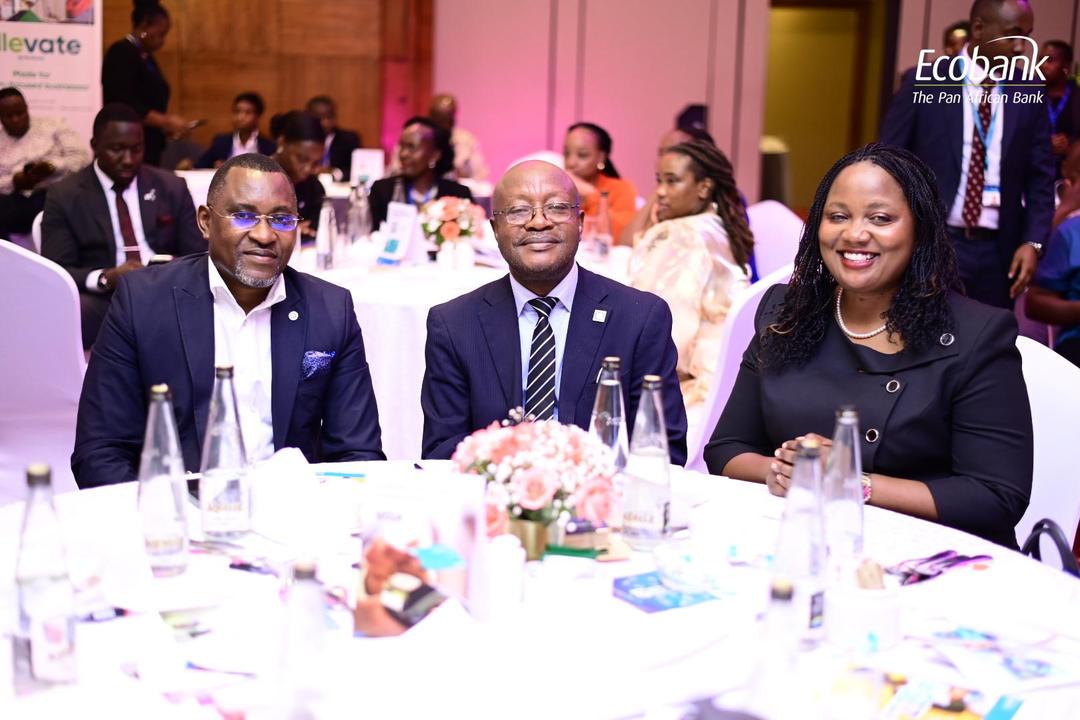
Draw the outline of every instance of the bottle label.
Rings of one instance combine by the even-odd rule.
[[[811,629],[817,629],[823,627],[824,623],[825,604],[824,591],[819,591],[810,596],[809,609],[809,623],[808,627]]]
[[[20,584],[20,610],[22,631],[29,642],[29,670],[34,681],[46,683],[74,682],[76,675],[74,644],[73,590],[66,577],[53,578],[43,578]]]

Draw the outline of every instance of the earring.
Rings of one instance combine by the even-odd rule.
[[[597,163],[597,169],[601,171],[605,169],[606,165],[603,161]]]
[[[429,168],[430,169],[434,169],[436,165],[435,161],[431,161],[428,166]]]
[[[140,39],[145,39],[147,35],[148,34],[144,31],[139,33],[141,34],[139,35]]]

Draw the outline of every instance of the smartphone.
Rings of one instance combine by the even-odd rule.
[[[395,619],[407,628],[414,626],[445,601],[447,596],[415,576],[404,573],[395,573],[389,580],[385,588],[380,595],[381,604]]]

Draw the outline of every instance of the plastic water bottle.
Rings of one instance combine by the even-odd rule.
[[[61,527],[54,503],[49,465],[35,464],[27,468],[28,493],[20,538],[15,575],[18,610],[18,620],[13,641],[13,664],[15,693],[21,695],[59,684],[74,683],[76,678],[75,635],[75,596],[68,569]]]
[[[669,523],[671,492],[669,473],[670,459],[661,393],[663,383],[658,375],[645,375],[625,470],[623,502],[623,537],[633,549],[649,549],[664,539]]]
[[[603,359],[599,377],[597,391],[590,421],[590,433],[595,436],[606,446],[611,449],[614,464],[616,471],[622,471],[627,464],[628,445],[624,401],[620,376],[620,357],[610,356]]]
[[[821,449],[818,440],[807,439],[802,442],[793,468],[792,477],[780,526],[778,543],[773,566],[774,577],[786,578],[792,582],[795,589],[794,604],[798,621],[798,634],[804,646],[811,647],[819,643],[824,634],[826,555],[822,480]]]
[[[828,553],[828,578],[830,583],[854,586],[856,570],[862,555],[864,530],[864,509],[858,415],[854,407],[844,406],[837,411],[835,429],[824,478],[824,506],[826,542]]]
[[[211,398],[206,437],[203,449],[199,497],[203,532],[209,538],[224,538],[240,536],[250,530],[251,520],[250,489],[248,479],[248,466],[241,429],[233,380],[233,366],[218,366],[215,371],[216,378]]]
[[[372,230],[372,219],[370,208],[369,196],[366,184],[367,177],[362,175],[351,191],[347,219],[347,230],[350,244],[354,244],[368,239]]]
[[[155,576],[166,576],[180,574],[186,569],[188,560],[188,534],[185,510],[186,486],[182,456],[167,384],[159,384],[151,387],[150,404],[138,478],[138,508],[141,517],[144,541],[151,568]]]

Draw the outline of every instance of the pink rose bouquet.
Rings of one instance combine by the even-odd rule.
[[[487,220],[483,208],[465,199],[453,197],[443,197],[429,202],[420,209],[419,218],[425,237],[437,246],[441,246],[443,242],[453,242],[461,240],[469,240],[480,235],[482,231],[481,224]]]
[[[452,459],[460,472],[484,476],[487,480],[489,531],[505,527],[507,517],[549,523],[564,513],[571,517],[585,519],[597,526],[608,523],[614,505],[613,464],[609,451],[601,442],[576,426],[550,421],[505,425],[497,423],[473,433],[459,444]]]

